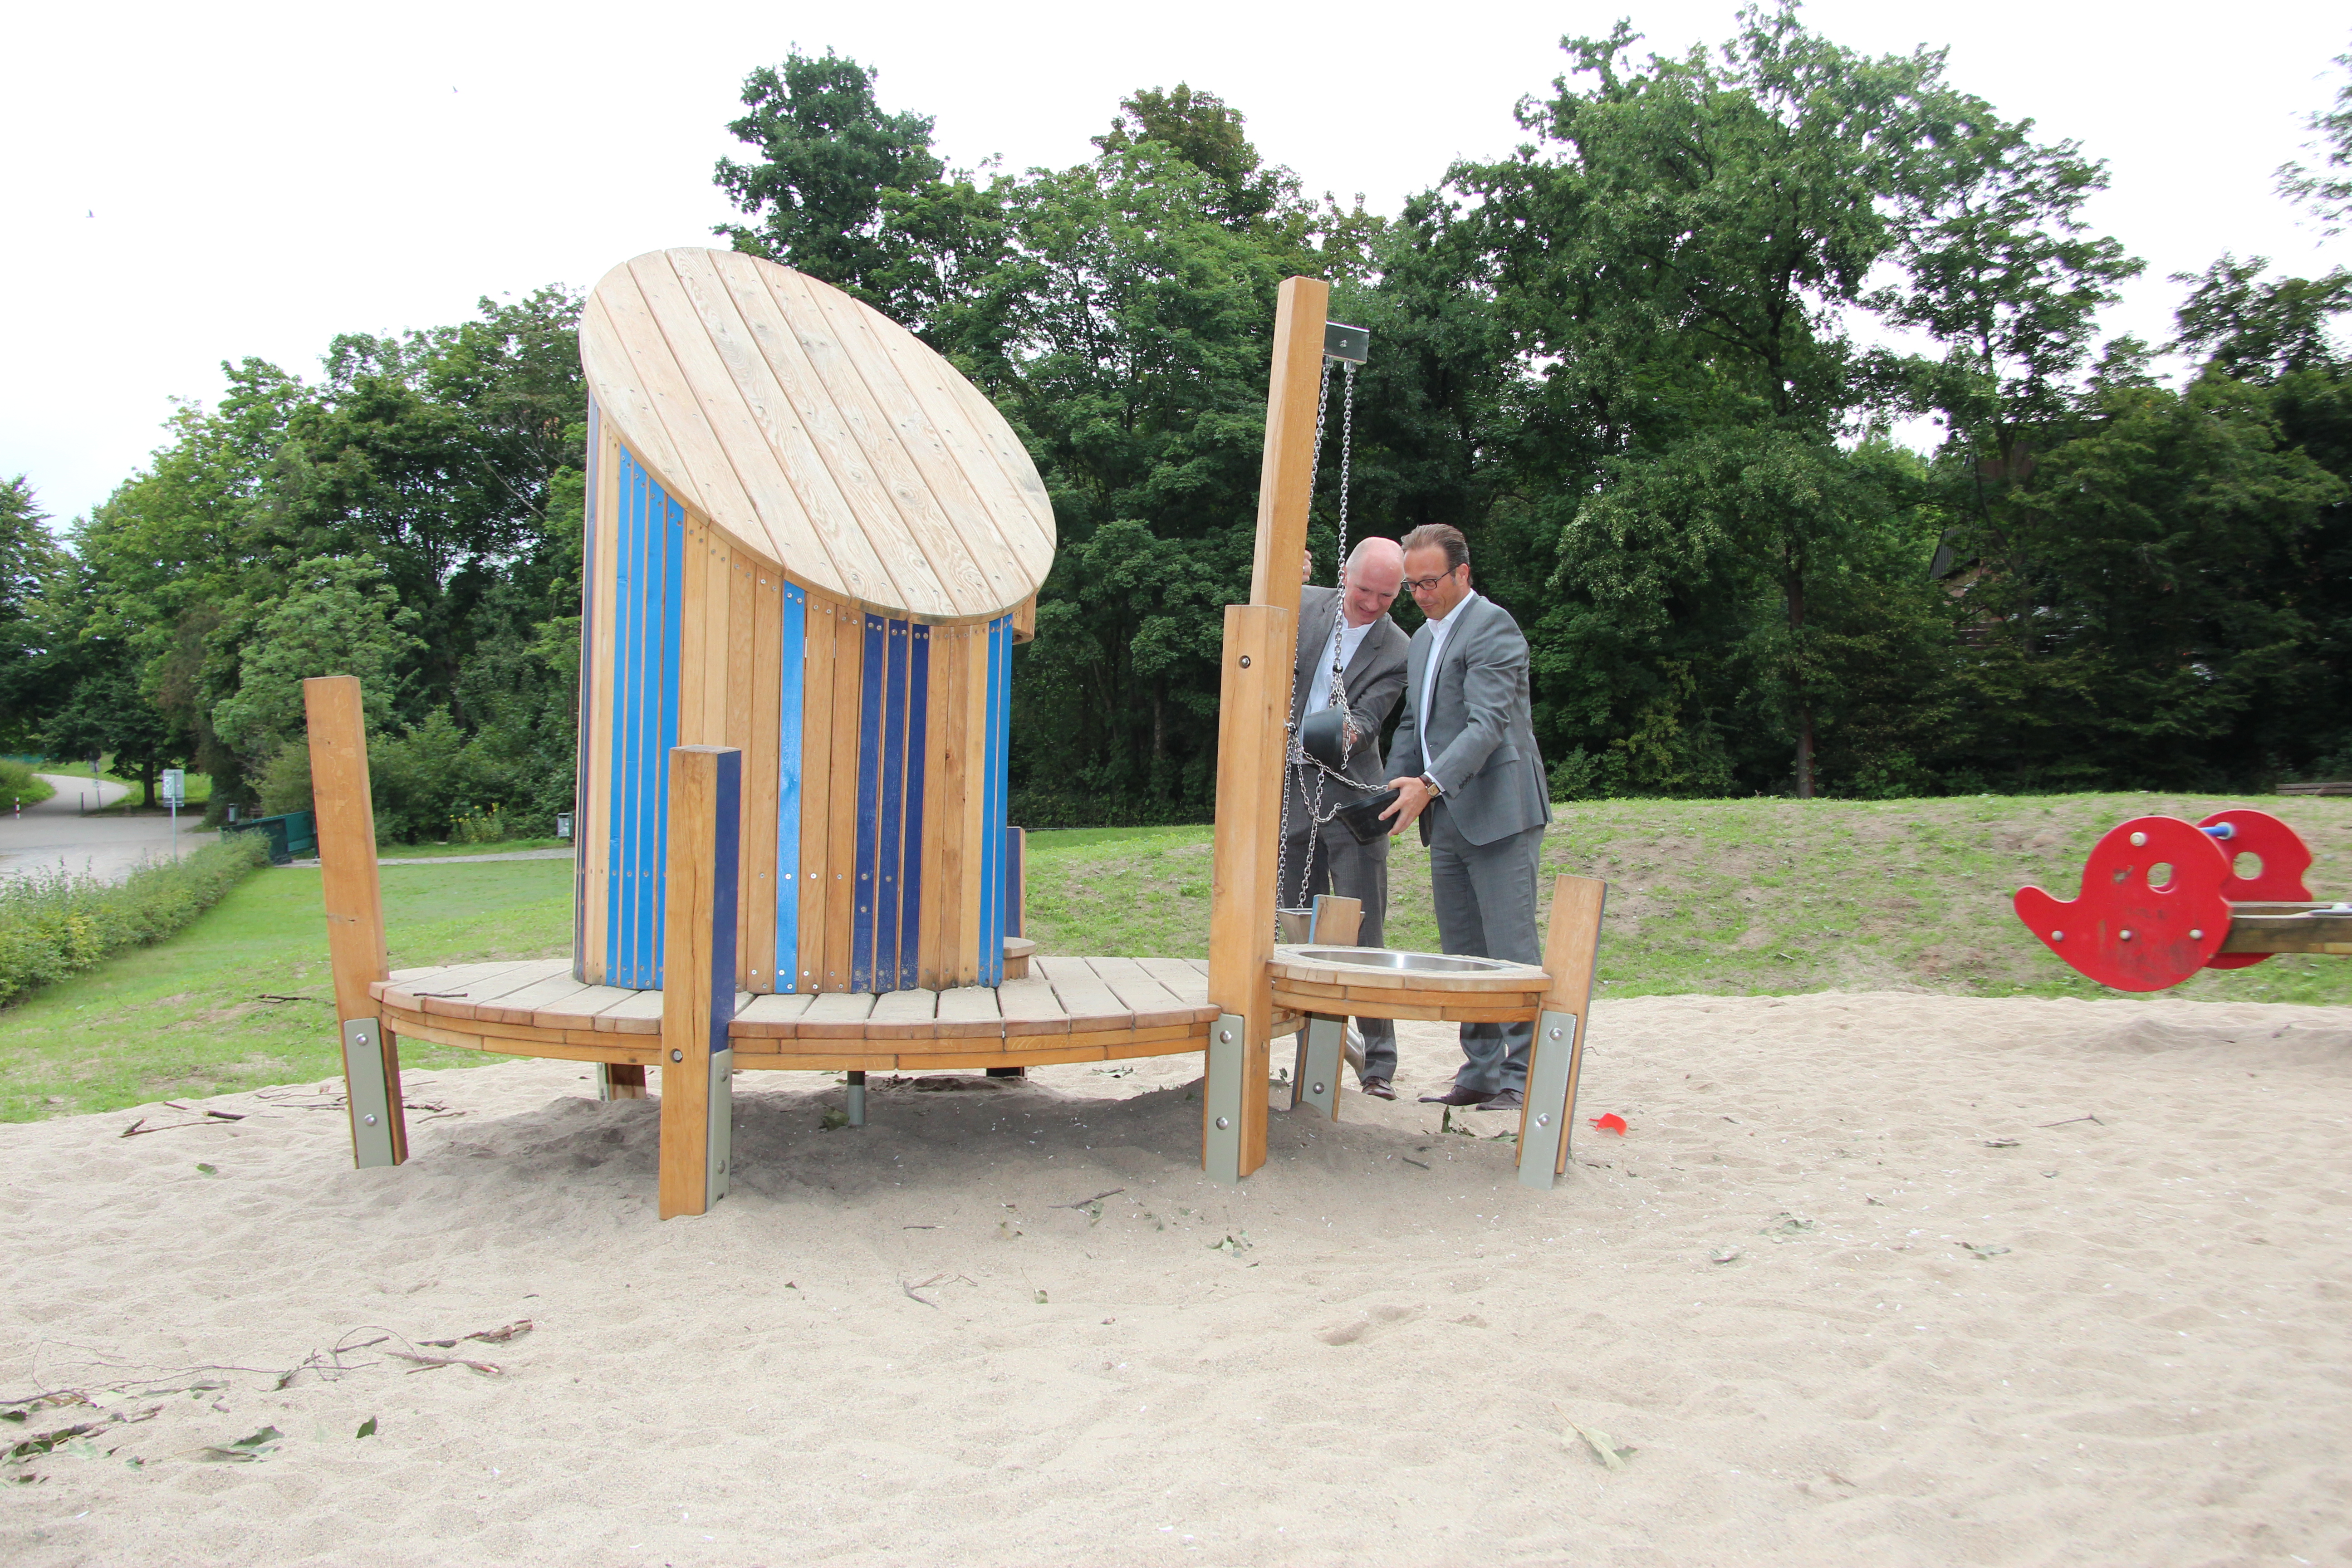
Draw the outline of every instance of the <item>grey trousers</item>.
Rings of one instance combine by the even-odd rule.
[[[1543,960],[1537,931],[1538,858],[1544,830],[1541,825],[1486,845],[1473,845],[1455,828],[1448,804],[1441,797],[1426,809],[1434,909],[1444,952],[1539,965]],[[1465,1062],[1454,1079],[1457,1087],[1484,1093],[1525,1089],[1532,1040],[1533,1024],[1481,1022],[1459,1026]]]
[[[1281,900],[1286,905],[1299,892],[1301,867],[1307,868],[1305,897],[1297,907],[1310,905],[1314,897],[1327,892],[1360,900],[1363,908],[1356,946],[1381,947],[1387,895],[1387,837],[1368,845],[1360,843],[1343,825],[1332,821],[1314,836],[1303,830],[1290,834],[1286,847],[1286,874]],[[1396,1068],[1397,1051],[1393,1021],[1386,1018],[1362,1018],[1356,1021],[1364,1039],[1363,1079],[1392,1079]]]

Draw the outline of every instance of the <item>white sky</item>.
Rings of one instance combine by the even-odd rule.
[[[1324,189],[1390,212],[1459,157],[1496,157],[1517,142],[1510,107],[1559,73],[1561,34],[1603,33],[1622,14],[1663,53],[1729,36],[1731,0],[1482,0],[1289,10],[1216,0],[1175,6],[920,1],[857,8],[688,0],[659,5],[416,3],[373,8],[226,2],[25,7],[8,23],[9,84],[0,101],[6,198],[0,284],[16,305],[0,347],[0,477],[26,472],[59,525],[103,498],[158,446],[172,397],[216,398],[221,360],[258,355],[309,377],[333,332],[422,327],[464,320],[478,299],[554,281],[585,287],[614,263],[655,247],[702,242],[730,210],[709,178],[749,68],[828,46],[878,68],[882,105],[936,116],[935,146],[953,164],[1000,154],[1010,168],[1081,161],[1125,91],[1187,80],[1242,110],[1261,152]],[[1964,6],[1816,0],[1802,16],[1830,38],[1872,54],[1947,45],[1951,81],[2110,162],[2114,184],[2091,218],[2150,265],[2105,326],[2162,341],[2179,289],[2165,279],[2233,249],[2303,272],[2352,261],[2352,240],[2326,242],[2272,194],[2271,171],[2300,150],[2303,118],[2331,98],[2352,30],[2342,5],[2275,0],[2233,5],[1986,0]]]

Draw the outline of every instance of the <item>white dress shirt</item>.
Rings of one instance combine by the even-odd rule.
[[[1319,711],[1332,705],[1332,663],[1336,661],[1343,672],[1351,662],[1372,625],[1370,621],[1359,627],[1346,624],[1343,611],[1335,610],[1334,639],[1326,647],[1324,659],[1318,668],[1310,686],[1306,710],[1307,713]]]
[[[1450,632],[1458,623],[1465,609],[1480,596],[1474,591],[1466,594],[1445,616],[1428,620],[1433,636],[1416,714],[1425,767],[1431,760],[1428,749],[1429,718],[1439,666]],[[1446,782],[1439,779],[1442,789]]]

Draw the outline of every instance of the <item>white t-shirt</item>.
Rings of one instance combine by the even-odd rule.
[[[1317,667],[1310,686],[1306,710],[1308,714],[1331,707],[1332,665],[1335,658],[1343,672],[1351,662],[1373,623],[1368,622],[1361,626],[1349,626],[1342,611],[1335,611],[1333,641],[1326,645],[1323,658]]]

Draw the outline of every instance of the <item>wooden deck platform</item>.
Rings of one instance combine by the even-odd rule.
[[[1206,1000],[1206,962],[1181,958],[1033,958],[1029,975],[997,986],[807,995],[738,994],[728,1036],[738,1069],[949,1070],[1111,1059],[1203,1050],[1219,1009]],[[385,1027],[396,1036],[488,1052],[644,1066],[659,1063],[662,992],[586,984],[572,979],[569,959],[400,970],[371,987]],[[1300,1019],[1291,1015],[1278,1022],[1296,1030]]]

